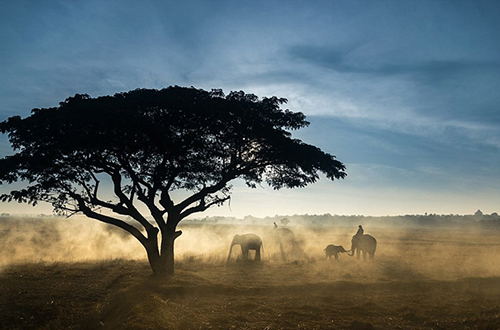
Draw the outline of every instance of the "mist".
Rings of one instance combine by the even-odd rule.
[[[0,218],[0,268],[9,264],[43,262],[73,262],[102,260],[119,258],[136,259],[142,259],[145,254],[140,243],[124,232],[93,220],[84,218],[21,218]]]
[[[254,233],[263,239],[262,267],[286,266],[302,268],[303,281],[355,280],[365,282],[430,279],[437,280],[452,280],[471,277],[487,277],[500,275],[500,230],[496,227],[472,226],[414,226],[388,225],[392,221],[369,221],[363,218],[351,219],[350,223],[342,222],[336,224],[304,221],[308,218],[290,217],[290,223],[286,226],[278,222],[275,229],[276,218],[238,220],[234,219],[182,221],[179,227],[184,233],[176,240],[175,251],[176,264],[188,267],[208,265],[219,267],[237,267],[241,262],[241,251],[238,245],[234,247],[227,265],[226,261],[233,236],[237,234]],[[1,217],[0,222],[0,269],[13,264],[46,262],[50,263],[95,262],[113,259],[139,260],[146,261],[146,252],[140,243],[123,230],[83,217],[67,218],[31,218]],[[342,245],[346,250],[350,250],[351,239],[360,223],[367,233],[377,238],[377,250],[374,259],[365,262],[341,252],[339,260],[326,259],[324,250],[328,244]],[[276,234],[282,229],[293,233],[285,239]]]

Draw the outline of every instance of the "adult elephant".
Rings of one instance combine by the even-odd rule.
[[[366,260],[366,255],[367,253],[372,260],[375,254],[377,243],[376,239],[372,236],[367,234],[361,235],[354,235],[352,239],[351,252],[350,256],[353,256],[355,251],[358,259],[360,259],[360,252],[364,253],[363,254],[363,260]]]
[[[273,232],[273,240],[278,244],[280,252],[281,261],[286,263],[287,259],[300,259],[304,257],[304,253],[301,247],[299,240],[297,240],[293,231],[287,228],[278,228],[275,222],[275,227],[272,232]]]
[[[248,255],[249,250],[255,250],[255,261],[260,261],[261,257],[260,250],[262,246],[262,240],[259,236],[255,234],[249,233],[250,234],[236,235],[234,236],[231,244],[226,263],[230,260],[232,249],[234,245],[240,245],[242,253],[242,258],[247,261]]]

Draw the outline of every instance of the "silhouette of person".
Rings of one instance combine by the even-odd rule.
[[[278,226],[275,221],[274,223],[274,228],[277,228]]]
[[[358,227],[358,229],[355,235],[353,236],[362,236],[364,234],[364,230],[360,224]]]

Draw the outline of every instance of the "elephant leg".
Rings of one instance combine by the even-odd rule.
[[[357,259],[360,259],[360,251],[358,248],[356,251]]]
[[[256,251],[255,255],[255,259],[256,261],[260,261],[261,259],[260,248],[259,248],[254,251]]]
[[[335,258],[335,260],[339,260],[339,257],[337,252],[334,256]]]
[[[226,263],[228,263],[231,257],[232,247],[234,246],[231,245],[227,258]]]
[[[242,256],[243,260],[247,260],[248,259],[248,255],[249,249],[247,248],[243,248],[242,246]]]
[[[366,256],[367,252],[365,251],[363,251],[363,261],[366,261]]]
[[[286,254],[282,244],[281,241],[279,242],[280,252],[282,262],[286,262]]]

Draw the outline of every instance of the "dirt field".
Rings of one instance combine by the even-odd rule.
[[[48,250],[67,243],[63,233],[59,234],[58,240],[40,250],[40,254],[47,257],[32,261],[32,254],[19,259],[10,253],[10,264],[4,264],[0,273],[0,329],[500,329],[500,231],[467,229],[423,229],[365,228],[365,232],[377,237],[378,245],[375,259],[367,262],[342,254],[339,261],[325,260],[322,250],[329,244],[344,245],[348,250],[350,238],[357,228],[291,228],[295,235],[297,245],[282,245],[287,253],[285,261],[268,226],[242,228],[215,225],[210,227],[186,226],[177,243],[177,274],[167,282],[151,279],[149,266],[142,260],[112,259],[106,252],[96,256],[90,253],[82,260],[69,261],[75,248],[92,250],[78,238],[79,246],[68,249],[60,261],[50,259]],[[254,231],[263,237],[264,245],[263,261],[259,263],[240,261],[238,251],[233,252],[230,263],[225,264],[232,234]],[[137,247],[123,237],[109,236],[110,245],[119,250],[119,242]],[[16,235],[12,230],[3,236],[4,242]],[[30,239],[24,241],[17,239],[18,243],[40,244]],[[5,246],[0,256],[7,257]],[[28,244],[25,249],[37,249]]]

